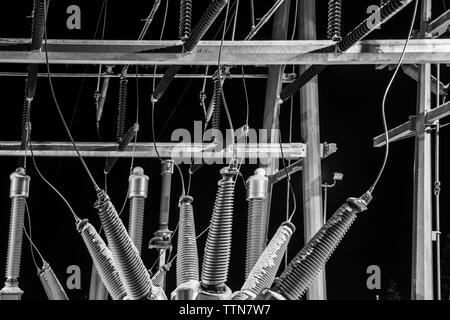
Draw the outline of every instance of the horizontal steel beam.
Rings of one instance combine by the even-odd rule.
[[[286,172],[287,172],[289,176],[303,169],[303,159],[301,159],[293,163],[285,168],[286,169],[281,169],[269,177],[269,181],[272,185],[273,184],[277,183],[287,177]],[[335,143],[327,144],[329,143],[324,143],[322,144],[321,145],[321,159],[324,159],[337,151],[337,147]]]
[[[336,52],[332,41],[324,40],[298,40],[294,41],[225,41],[222,48],[221,62],[225,65],[305,65],[316,64],[335,65],[392,64],[397,63],[404,47],[405,40],[372,40],[362,41],[343,53]],[[105,40],[48,40],[49,63],[54,64],[152,65],[217,65],[217,57],[219,53],[220,41],[203,41],[190,53],[182,53],[181,41],[127,41]],[[439,63],[450,63],[450,39],[412,39],[407,48],[403,63],[408,64]],[[0,63],[45,64],[45,52],[29,52],[29,39],[16,39],[0,38]]]
[[[79,142],[76,144],[82,157],[94,157],[105,158],[109,157],[128,158],[133,156],[137,158],[158,158],[153,142],[132,144],[131,142],[124,151],[117,151],[117,143],[83,142]],[[168,143],[160,142],[156,144],[159,153],[162,158],[183,159],[196,159],[208,161],[227,158],[228,159],[232,158],[233,152],[231,148],[224,150],[220,147],[217,152],[207,149],[212,145],[209,143],[180,143],[176,142]],[[273,158],[281,158],[281,150],[279,144],[262,143],[258,144],[252,143],[245,144],[237,143],[236,146],[238,157],[243,158],[264,161],[262,160]],[[33,152],[35,156],[48,157],[78,157],[70,142],[32,142]],[[297,160],[305,157],[306,151],[305,143],[285,143],[282,145],[285,158],[289,160]],[[21,148],[21,141],[0,141],[0,156],[23,156],[24,152]],[[30,149],[27,154],[30,155]]]
[[[409,121],[393,129],[389,130],[389,141],[393,142],[414,136],[415,136],[416,120],[416,116],[411,116]],[[447,102],[436,108],[432,109],[425,113],[425,121],[426,125],[431,125],[438,120],[439,120],[450,115],[450,102]],[[381,134],[373,139],[373,143],[374,147],[380,147],[385,145],[386,141],[385,134]]]

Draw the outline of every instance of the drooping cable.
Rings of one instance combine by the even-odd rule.
[[[382,113],[383,125],[386,143],[385,148],[385,153],[382,165],[373,183],[368,191],[371,194],[374,190],[380,179],[383,173],[386,166],[389,155],[389,137],[385,106],[388,94],[401,66],[410,40],[410,36],[413,30],[416,17],[418,10],[418,0],[414,0],[415,4],[412,18],[404,46],[399,60],[395,70],[389,82],[384,94],[381,107]],[[389,6],[393,0],[384,6]]]
[[[78,149],[70,131],[65,120],[58,102],[53,85],[52,80],[51,74],[48,54],[47,39],[47,9],[44,12],[44,26],[45,60],[47,68],[47,74],[52,98],[56,109],[60,119],[69,138],[81,162],[93,185],[96,192],[100,190],[97,184],[85,162]],[[47,8],[47,0],[43,0],[44,2],[44,7]]]

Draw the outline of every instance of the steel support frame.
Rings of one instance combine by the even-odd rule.
[[[306,143],[308,152],[303,162],[302,187],[303,201],[304,237],[305,243],[310,240],[323,225],[322,191],[321,186],[322,182],[320,146],[319,98],[318,83],[318,78],[315,77],[301,89],[300,93],[301,135],[301,141]],[[304,40],[316,40],[316,0],[304,0],[299,2],[298,21],[299,39]],[[326,300],[326,284],[325,267],[309,288],[307,294],[308,300]],[[306,66],[300,66],[300,75],[306,70]]]

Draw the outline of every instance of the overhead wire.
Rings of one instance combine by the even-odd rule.
[[[371,193],[373,192],[381,177],[385,169],[389,155],[389,137],[385,106],[387,97],[390,91],[392,85],[396,77],[401,66],[410,40],[417,14],[418,8],[418,0],[415,0],[415,3],[412,20],[410,25],[404,46],[400,57],[394,72],[389,82],[384,94],[381,107],[384,132],[386,142],[384,159],[381,167],[373,183],[367,192]]]
[[[52,98],[58,114],[66,132],[80,161],[81,161],[82,165],[93,185],[96,192],[100,190],[99,186],[97,184],[79,151],[74,140],[66,122],[63,115],[57,99],[53,85],[52,80],[49,61],[47,43],[48,42],[47,35],[47,19],[48,9],[47,4],[50,1],[44,0],[44,32],[45,54],[45,60],[47,68],[47,74]]]
[[[23,230],[30,243],[30,249],[33,262],[36,267],[37,270],[39,270],[39,266],[36,261],[35,255],[34,254],[34,250],[37,252],[43,264],[44,264],[45,260],[42,255],[40,251],[37,247],[32,239],[31,214],[30,216],[30,213],[29,208],[27,202],[25,202],[25,207],[27,215],[28,225],[28,229],[29,229],[28,233],[24,224]]]

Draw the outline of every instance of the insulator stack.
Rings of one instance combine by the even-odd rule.
[[[149,275],[139,255],[138,251],[134,245],[107,194],[101,189],[97,194],[97,200],[94,207],[99,210],[99,216],[105,232],[112,255],[113,260],[116,266],[119,275],[125,288],[128,298],[132,300],[147,299],[151,293],[152,283]]]
[[[192,10],[192,0],[180,0],[180,12],[179,33],[179,38],[184,42],[188,39],[191,33]]]
[[[119,144],[120,143],[124,135],[125,131],[126,120],[127,108],[127,100],[128,84],[128,80],[126,76],[122,75],[120,80],[119,89],[119,99],[118,108],[117,123],[116,140]]]
[[[191,52],[209,29],[212,24],[225,6],[228,2],[228,0],[213,0],[198,23],[197,23],[188,39],[184,42],[183,48],[185,52]],[[153,93],[151,98],[153,102],[157,102],[161,97],[170,85],[174,78],[181,68],[181,66],[170,66],[165,73],[163,77],[159,82]]]
[[[199,280],[199,272],[198,255],[193,208],[192,204],[193,198],[189,196],[181,196],[179,203],[180,214],[179,221],[179,231],[177,251],[178,251],[177,258],[176,272],[177,286],[192,280],[197,281]]]
[[[141,251],[144,219],[145,201],[148,195],[148,185],[149,177],[144,174],[144,170],[140,167],[135,167],[132,173],[129,178],[129,193],[130,205],[129,228],[129,235],[132,241],[140,254]]]
[[[222,103],[222,87],[221,82],[219,78],[218,72],[222,71],[218,70],[213,78],[214,86],[212,101],[212,108],[213,112],[212,117],[212,129],[216,132],[213,134],[220,132],[221,115]]]
[[[31,50],[41,50],[43,43],[45,16],[45,11],[44,0],[35,0],[34,3],[33,12],[32,29],[31,46]]]
[[[280,93],[280,98],[282,102],[286,101],[302,88],[306,84],[310,81],[327,67],[326,65],[312,65],[304,72],[298,77]]]
[[[100,94],[99,92],[96,108],[96,124],[98,130],[100,123],[103,113],[105,102],[106,102],[107,94],[109,87],[110,77],[106,77],[103,79],[102,86]],[[112,66],[107,66],[106,74],[111,75],[113,70]]]
[[[414,0],[391,0],[370,16],[359,25],[352,31],[345,36],[342,40],[337,43],[337,49],[342,52],[347,50],[358,42],[364,39],[369,34],[379,26],[386,22]],[[283,90],[280,94],[280,102],[284,102],[292,96],[317,75],[327,68],[325,65],[312,65],[302,74]],[[381,20],[377,18],[381,16]]]
[[[343,38],[341,37],[342,21],[342,0],[328,0],[328,26],[327,33],[328,39],[335,41],[339,41]]]
[[[96,268],[94,262],[92,265],[91,271],[91,275],[89,293],[89,297],[88,297],[90,301],[101,301],[108,300],[108,292]]]
[[[406,74],[413,79],[417,81],[419,81],[419,66],[417,65],[402,65],[403,70],[405,74]],[[449,89],[449,85],[445,85],[441,82],[439,82],[439,95],[447,96]],[[431,91],[435,94],[437,94],[438,90],[438,82],[436,78],[432,74],[431,79]]]
[[[280,277],[272,287],[271,291],[281,295],[284,299],[293,300],[300,299],[305,292],[316,278],[334,251],[357,217],[357,214],[367,209],[366,205],[371,201],[371,196],[367,194],[359,199],[351,198],[337,210],[334,214],[325,224],[301,250],[291,261]]]
[[[92,225],[85,219],[78,223],[77,229],[81,234],[87,248],[97,270],[105,286],[113,300],[122,300],[126,295],[125,287],[123,285],[115,265],[111,251],[108,248],[103,240]]]
[[[338,49],[341,51],[346,51],[351,47],[364,38],[374,30],[386,22],[390,19],[407,5],[414,0],[391,0],[384,5],[365,20],[360,24],[352,31],[347,34],[338,44]]]
[[[289,222],[285,222],[279,227],[277,231],[251,271],[240,291],[233,295],[233,300],[248,300],[252,300],[265,289],[271,287],[284,256],[290,239],[295,230],[295,226]]]
[[[4,288],[0,292],[0,300],[20,300],[23,291],[19,289],[18,282],[20,272],[22,243],[24,223],[26,200],[29,195],[30,177],[25,174],[25,170],[19,167],[10,176],[11,183],[10,185],[11,211],[9,235],[8,250],[6,269],[6,280]]]
[[[265,233],[266,229],[265,201],[267,197],[268,179],[265,175],[265,169],[260,168],[255,171],[255,174],[247,180],[247,190],[248,212],[247,235],[246,260],[245,269],[245,277],[247,278],[254,266],[265,249],[266,243]]]
[[[55,274],[47,262],[44,262],[42,269],[39,269],[38,274],[47,296],[49,300],[69,300],[63,288]]]
[[[168,229],[169,218],[170,208],[171,182],[174,168],[174,160],[165,160],[161,162],[161,174],[162,178],[161,183],[160,211],[159,224],[159,229],[164,230]]]
[[[201,285],[205,291],[219,294],[224,293],[229,290],[225,284],[228,278],[228,274],[231,246],[232,233],[234,190],[234,179],[237,174],[237,170],[232,167],[225,167],[220,172],[223,178],[218,182],[219,187],[217,193],[206,244],[202,268]]]

